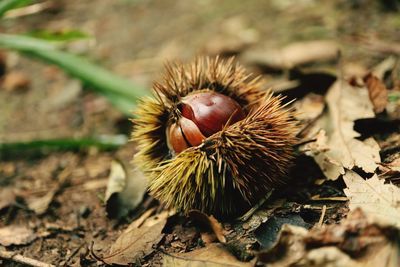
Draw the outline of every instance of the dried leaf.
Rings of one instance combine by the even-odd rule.
[[[213,243],[203,248],[199,249],[186,253],[180,254],[164,255],[163,260],[163,266],[168,267],[200,267],[206,266],[211,267],[244,266],[253,266],[253,264],[239,261],[231,254],[220,244]]]
[[[324,109],[325,105],[324,98],[320,95],[319,95],[312,93],[310,93],[303,98],[294,102],[293,105],[296,111],[295,115],[297,120],[304,121],[302,122],[307,122],[315,120],[317,117],[321,115]]]
[[[15,203],[16,197],[16,196],[11,187],[3,187],[5,188],[0,188],[0,210],[1,210],[10,206],[14,203]]]
[[[373,217],[397,226],[400,227],[400,188],[392,184],[384,184],[384,181],[379,179],[376,173],[372,178],[365,180],[355,172],[351,171],[346,171],[346,173],[343,177],[347,187],[344,191],[349,200],[349,206],[351,210],[355,210],[356,208],[361,207],[365,213]]]
[[[270,68],[281,69],[292,68],[299,65],[315,62],[333,60],[337,58],[339,47],[336,42],[327,40],[319,40],[315,41],[310,41],[294,43],[277,50],[270,49],[261,51],[255,51],[253,50],[243,55],[243,60],[253,64],[262,65]]]
[[[212,230],[216,236],[219,242],[224,243],[226,243],[226,239],[224,235],[224,230],[221,224],[211,215],[210,216],[203,213],[197,210],[193,210],[189,212],[189,215],[193,220],[201,223],[204,224]]]
[[[361,210],[357,209],[349,214],[348,217],[339,224],[326,225],[319,228],[314,228],[309,231],[299,227],[288,225],[283,226],[278,239],[274,246],[269,250],[260,252],[258,256],[258,260],[272,267],[299,266],[332,266],[343,267],[382,266],[391,267],[398,266],[399,262],[400,244],[400,230],[392,226],[378,223],[365,216]]]
[[[106,264],[112,264],[127,265],[131,263],[135,263],[139,260],[153,251],[153,246],[159,243],[163,236],[162,231],[166,222],[166,218],[154,225],[150,226],[145,226],[138,228],[131,229],[122,233],[111,247],[109,254],[102,259]]]
[[[399,157],[388,163],[382,163],[379,167],[379,168],[381,172],[381,177],[385,177],[385,179],[388,179],[392,181],[395,180],[399,180],[400,176],[400,154]]]
[[[0,244],[4,246],[17,245],[25,245],[30,243],[37,238],[37,236],[33,231],[33,230],[28,228],[25,226],[15,226],[11,225],[13,226],[8,226],[1,228],[0,229]]]
[[[372,74],[378,78],[382,80],[383,80],[386,73],[393,71],[396,67],[397,61],[398,61],[396,57],[390,56],[381,62],[372,69]]]
[[[375,140],[371,138],[363,141],[356,139],[359,135],[353,128],[355,120],[374,117],[373,107],[369,99],[367,89],[354,87],[342,81],[337,81],[329,90],[326,97],[327,107],[327,111],[316,121],[314,133],[316,129],[323,129],[318,133],[316,142],[307,144],[303,147],[308,155],[313,156],[315,160],[327,178],[331,180],[336,180],[340,175],[344,174],[346,168],[350,170],[354,167],[357,167],[368,173],[373,173],[380,161],[379,146]],[[311,136],[313,131],[309,131]]]
[[[33,196],[26,199],[27,205],[30,210],[34,211],[36,215],[41,215],[45,213],[52,202],[55,196],[57,195],[68,179],[69,177],[70,176],[66,175],[62,177],[61,177],[57,184],[51,188],[49,188],[49,190],[45,195],[41,197],[37,197]]]
[[[132,170],[125,168],[123,163],[116,160],[113,160],[111,164],[111,168],[105,196],[106,206],[106,210],[109,217],[118,219],[127,215],[130,211],[134,209],[140,204],[147,189],[147,181],[143,174],[138,169]]]
[[[44,214],[47,210],[58,190],[58,188],[51,190],[41,197],[34,197],[27,199],[27,204],[29,209],[35,212],[35,214],[40,215]]]
[[[131,223],[124,232],[128,232],[134,229],[142,227],[150,227],[160,222],[165,220],[169,217],[175,214],[175,210],[165,210],[160,213],[156,214],[152,216],[150,215],[156,211],[156,207],[152,208],[151,208],[144,213],[143,214],[143,215],[136,220],[132,222]]]
[[[28,89],[29,89],[31,82],[29,78],[24,73],[15,71],[6,74],[3,81],[2,86],[4,90],[9,92],[24,91]]]
[[[388,92],[386,87],[384,83],[377,77],[370,73],[364,77],[364,81],[368,89],[369,95],[370,98],[373,104],[375,113],[380,113],[384,111],[388,102]]]

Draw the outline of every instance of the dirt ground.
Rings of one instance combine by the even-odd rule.
[[[262,51],[279,48],[294,42],[313,40],[335,40],[340,46],[344,63],[355,70],[372,67],[387,57],[388,53],[376,40],[384,40],[386,44],[400,42],[400,5],[395,1],[354,0],[350,1],[277,0],[265,1],[189,1],[95,0],[91,1],[59,0],[56,8],[21,17],[4,19],[0,23],[0,31],[6,33],[24,33],[38,30],[61,31],[67,29],[77,29],[88,34],[91,38],[72,42],[67,45],[69,50],[87,57],[115,73],[128,78],[143,87],[150,88],[154,80],[160,77],[163,65],[168,60],[188,61],[199,55],[236,55],[238,60],[272,84],[288,75],[287,71],[272,71],[253,63],[247,56],[247,51]],[[108,219],[103,200],[112,160],[116,158],[129,163],[135,150],[135,144],[129,143],[116,150],[100,151],[94,148],[77,151],[59,151],[37,155],[22,152],[16,155],[0,155],[0,204],[7,201],[6,194],[10,194],[12,205],[0,206],[0,227],[22,225],[34,230],[35,238],[26,244],[8,247],[12,252],[58,266],[93,266],[104,265],[94,259],[89,250],[102,256],[129,223],[151,207],[159,204],[146,195],[144,203],[122,220]],[[129,135],[132,126],[128,119],[115,109],[103,98],[88,90],[78,81],[65,74],[58,68],[11,51],[6,51],[8,72],[21,72],[29,81],[29,88],[22,90],[6,90],[0,86],[0,143],[45,139],[120,134]],[[302,187],[291,195],[290,203],[311,204],[320,208],[327,203],[311,203],[307,200],[310,195],[329,192],[329,196],[344,196],[338,189],[344,186],[338,182],[327,183],[322,187],[303,185],[323,176],[311,159],[299,156],[297,166],[308,166],[305,171],[292,171]],[[192,240],[193,225],[186,222],[171,231],[184,243],[181,247],[171,245],[172,240],[164,239],[164,249],[169,252],[189,251],[200,246]],[[333,202],[325,217],[325,223],[336,223],[348,209],[344,202]],[[304,209],[299,214],[306,224],[316,224],[320,217],[320,210]],[[305,66],[304,70],[335,72],[338,66],[335,62]],[[48,195],[51,199],[43,212],[34,212],[29,208],[29,204]],[[137,265],[159,266],[161,254],[156,252],[141,259]],[[12,260],[0,260],[1,266],[23,266]],[[388,142],[385,135],[379,143]],[[190,235],[186,241],[182,241],[184,235]]]

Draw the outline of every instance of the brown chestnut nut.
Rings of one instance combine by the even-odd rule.
[[[193,93],[188,95],[183,98],[178,106],[182,117],[168,127],[167,132],[167,142],[171,150],[172,150],[177,154],[189,147],[200,145],[204,139],[221,130],[226,126],[230,125],[245,118],[245,113],[237,102],[230,97],[216,92],[207,90]]]

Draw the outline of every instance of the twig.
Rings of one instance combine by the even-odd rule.
[[[96,260],[105,264],[107,264],[100,256],[96,255],[96,253],[94,251],[94,241],[92,241],[90,247],[89,246],[90,255]]]
[[[19,254],[15,254],[14,252],[8,251],[0,250],[0,258],[24,264],[29,266],[38,267],[55,267],[55,265],[54,265],[36,260],[31,258],[29,258]]]
[[[243,215],[242,216],[237,219],[244,222],[248,220],[265,202],[269,199],[272,194],[274,190],[270,190],[265,196],[265,197],[260,200],[259,202]]]
[[[321,227],[323,223],[323,220],[325,216],[326,210],[327,209],[326,205],[323,205],[322,212],[318,223],[318,227]]]
[[[62,265],[65,266],[69,266],[67,265],[71,259],[75,256],[86,243],[84,241],[82,244],[73,251],[65,261],[66,262]]]

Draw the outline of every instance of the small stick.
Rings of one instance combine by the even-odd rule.
[[[80,250],[86,243],[84,241],[82,244],[77,247],[65,261],[66,262],[62,265],[65,266],[69,266],[67,265],[70,261]]]
[[[321,216],[318,223],[318,227],[321,227],[323,223],[323,219],[324,219],[327,208],[326,205],[323,205]]]
[[[242,216],[237,219],[244,222],[248,220],[265,202],[269,199],[273,192],[273,190],[270,190],[266,195],[266,196],[259,201],[259,202],[243,215]]]
[[[19,254],[15,254],[15,253],[10,251],[0,250],[0,258],[24,264],[29,266],[38,267],[55,267],[55,265],[54,265],[36,260],[31,258],[29,258]]]

